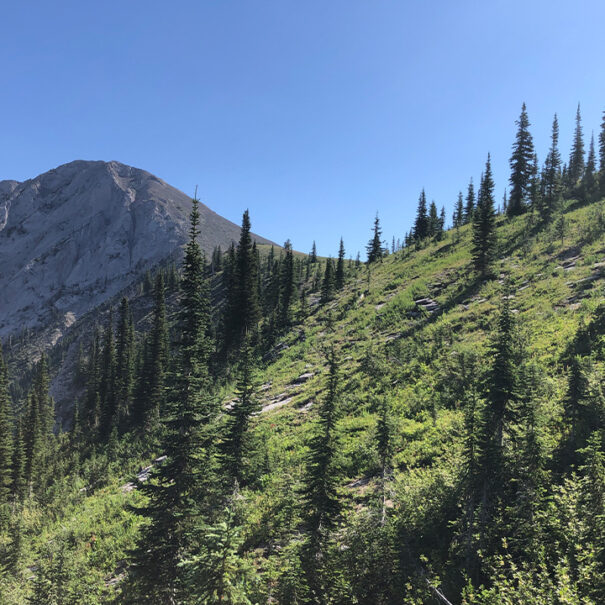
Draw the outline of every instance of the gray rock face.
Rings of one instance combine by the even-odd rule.
[[[188,218],[191,207],[190,197],[147,172],[115,162],[89,161],[73,161],[25,182],[0,181],[0,337],[18,333],[27,328],[34,330],[56,326],[59,333],[88,311],[93,309],[137,279],[146,269],[177,253],[187,238]],[[239,227],[200,203],[201,225],[201,245],[208,253],[219,244],[225,249],[239,237]],[[257,236],[258,243],[272,243]]]

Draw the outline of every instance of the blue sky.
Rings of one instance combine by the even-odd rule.
[[[197,184],[202,201],[221,214],[239,223],[244,208],[250,209],[254,230],[280,243],[289,237],[297,250],[308,251],[315,238],[320,254],[335,254],[341,234],[350,254],[366,245],[375,212],[379,211],[385,238],[402,237],[411,225],[420,188],[450,212],[458,191],[466,187],[469,177],[479,178],[488,150],[492,154],[498,199],[507,183],[509,156],[521,103],[526,101],[540,160],[544,160],[553,113],[559,112],[562,155],[567,159],[577,102],[581,103],[585,134],[598,130],[605,104],[604,2],[547,0],[431,1],[346,0],[146,2],[133,0],[118,2],[3,2],[0,56],[3,79],[0,107],[3,119],[0,149],[0,178],[26,179],[73,159],[113,159],[148,170],[189,194]]]

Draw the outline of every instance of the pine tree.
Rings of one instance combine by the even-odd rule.
[[[326,264],[322,283],[321,294],[321,302],[325,303],[332,299],[335,287],[335,283],[334,266],[332,259],[328,257]]]
[[[284,245],[285,255],[280,267],[279,286],[279,301],[278,306],[279,320],[279,324],[282,329],[287,328],[291,322],[291,306],[295,295],[294,268],[293,252],[290,240],[287,240]]]
[[[115,396],[116,400],[116,407],[121,427],[124,426],[130,413],[130,402],[132,393],[134,374],[134,326],[127,297],[123,297],[120,304],[119,319],[117,341]]]
[[[600,195],[605,198],[605,112],[604,110],[599,137],[599,145],[600,167],[599,179],[600,191]]]
[[[376,215],[373,228],[373,237],[366,246],[367,254],[367,262],[372,263],[382,259],[383,253],[381,240],[382,232],[380,228],[380,223],[378,215],[377,213]]]
[[[331,350],[328,355],[329,374],[327,395],[319,411],[319,419],[315,434],[310,442],[303,499],[303,507],[305,519],[305,530],[307,538],[305,549],[304,564],[305,575],[313,597],[312,603],[324,603],[327,590],[323,580],[323,572],[325,557],[325,547],[330,531],[334,526],[338,517],[340,508],[336,490],[336,479],[333,464],[336,442],[335,427],[337,416],[338,378],[338,368],[335,351]]]
[[[493,192],[494,188],[491,169],[491,161],[489,153],[481,183],[478,200],[477,207],[473,215],[473,232],[472,253],[475,270],[483,277],[488,276],[496,250],[495,216]]]
[[[245,339],[240,355],[239,374],[236,392],[236,399],[226,411],[227,420],[224,432],[224,438],[220,448],[223,464],[227,477],[238,486],[243,485],[244,473],[244,459],[247,447],[246,436],[252,415],[259,409],[254,396],[255,381],[254,376],[254,362],[249,339]]]
[[[439,217],[436,204],[433,199],[430,205],[429,209],[428,220],[428,236],[433,237],[437,236],[439,231]]]
[[[110,307],[104,339],[102,358],[102,374],[100,387],[100,391],[102,415],[102,432],[104,437],[108,436],[115,418],[116,409],[115,390],[116,363],[115,358],[115,348],[113,328],[113,309]]]
[[[576,115],[576,123],[573,142],[567,170],[567,184],[570,188],[574,187],[583,176],[585,167],[584,147],[582,127],[581,122],[580,105],[578,104]]]
[[[309,261],[312,265],[313,264],[317,262],[317,256],[316,245],[315,241],[313,241],[312,248],[309,257]]]
[[[437,239],[440,240],[442,239],[445,231],[446,217],[445,211],[445,207],[443,205],[439,216],[438,224]]]
[[[13,451],[12,464],[12,490],[14,495],[17,500],[21,500],[25,497],[27,484],[26,475],[26,457],[23,426],[23,419],[20,417],[17,422]]]
[[[507,210],[510,216],[515,216],[523,213],[526,209],[526,205],[529,197],[531,180],[535,169],[533,161],[534,155],[533,139],[529,130],[530,125],[526,109],[525,103],[523,103],[520,118],[515,122],[518,128],[512,154],[510,159],[511,173],[510,181],[511,187]]]
[[[12,405],[8,388],[8,371],[4,360],[1,342],[0,343],[0,508],[9,501],[12,483],[13,440],[12,419]]]
[[[158,272],[154,286],[154,300],[153,323],[152,328],[145,345],[143,365],[134,404],[134,422],[137,427],[150,431],[159,420],[162,414],[162,408],[165,402],[165,381],[169,357],[169,344],[165,300],[165,289],[163,276]]]
[[[475,206],[475,196],[473,180],[471,177],[469,184],[466,197],[466,202],[464,214],[464,219],[463,224],[467,224],[471,222],[474,214]]]
[[[136,510],[148,519],[149,523],[141,533],[137,550],[133,554],[133,562],[126,591],[128,603],[182,603],[183,572],[179,564],[191,551],[194,527],[201,515],[208,514],[215,502],[210,502],[216,482],[214,445],[218,408],[211,396],[208,363],[210,344],[207,334],[209,325],[209,287],[204,275],[204,264],[201,250],[197,242],[199,221],[198,201],[194,199],[190,220],[189,240],[185,250],[179,315],[181,334],[180,356],[174,378],[175,387],[163,418],[164,430],[162,450],[168,458],[139,489],[149,497],[148,504]]]
[[[453,227],[458,228],[463,225],[465,220],[464,207],[463,196],[462,192],[459,192],[457,201],[453,215]]]
[[[558,119],[555,113],[552,126],[551,145],[545,163],[543,173],[543,188],[542,203],[539,210],[541,219],[546,223],[550,222],[560,197],[561,193],[561,156],[558,148],[559,132]]]
[[[581,188],[581,194],[585,202],[591,202],[596,197],[597,189],[596,164],[596,157],[594,139],[593,135],[590,142],[589,151],[586,163],[585,171],[582,179]]]
[[[429,218],[427,212],[426,194],[423,188],[419,198],[416,217],[414,225],[413,234],[415,240],[419,241],[425,238],[429,235]]]
[[[335,277],[335,287],[339,290],[343,288],[345,280],[345,270],[344,266],[345,250],[343,240],[341,236],[340,242]]]

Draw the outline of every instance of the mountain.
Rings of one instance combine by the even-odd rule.
[[[77,319],[124,289],[151,267],[177,254],[186,239],[192,198],[150,173],[116,162],[78,160],[58,167],[25,182],[0,181],[0,338],[44,329],[47,336],[44,346],[53,345]],[[240,228],[200,203],[201,225],[201,246],[208,254],[219,244],[224,250],[239,237]],[[272,243],[262,237],[253,236],[258,243]]]

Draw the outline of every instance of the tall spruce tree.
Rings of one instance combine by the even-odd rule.
[[[292,245],[289,239],[284,244],[285,253],[283,261],[280,263],[279,286],[279,299],[278,306],[279,324],[281,329],[285,329],[290,325],[292,317],[291,309],[294,299],[295,293],[294,270],[294,261]]]
[[[4,360],[1,342],[0,343],[0,510],[9,500],[12,484],[13,439],[12,406],[8,388],[8,371]]]
[[[585,167],[585,156],[583,134],[581,120],[580,106],[578,103],[575,122],[576,123],[570,157],[567,169],[567,183],[568,187],[575,187],[583,176]]]
[[[321,302],[323,303],[327,302],[332,299],[334,293],[335,285],[335,278],[334,265],[333,261],[331,257],[326,260],[326,264],[322,283],[321,292]]]
[[[115,395],[117,412],[120,423],[122,427],[126,424],[127,419],[130,413],[130,406],[132,393],[134,374],[134,364],[135,360],[134,351],[134,325],[127,297],[123,297],[120,304],[117,343]]]
[[[596,154],[595,151],[594,134],[591,138],[585,169],[581,184],[581,194],[584,201],[588,202],[592,201],[596,198],[597,192]]]
[[[494,199],[493,195],[494,189],[494,184],[492,176],[490,155],[488,154],[485,171],[481,181],[477,206],[473,215],[473,229],[472,256],[475,269],[483,278],[489,274],[496,251],[496,241]]]
[[[439,226],[439,217],[436,204],[434,200],[430,203],[428,218],[428,237],[436,237],[440,231]]]
[[[560,197],[561,193],[561,156],[558,148],[559,134],[559,128],[557,115],[555,114],[553,120],[551,136],[551,143],[547,157],[544,165],[543,174],[543,189],[542,202],[539,211],[541,219],[545,222],[550,222]]]
[[[472,220],[475,208],[475,197],[474,184],[471,176],[467,191],[465,208],[463,224],[469,224]]]
[[[317,262],[317,253],[316,244],[314,240],[313,242],[311,251],[309,255],[309,261],[312,265],[313,264]]]
[[[232,483],[228,488],[233,488],[233,482],[236,482],[236,491],[244,482],[244,461],[247,451],[247,433],[252,416],[259,408],[254,396],[255,383],[254,376],[254,360],[251,346],[248,338],[246,338],[241,349],[236,394],[236,399],[226,411],[227,420],[224,432],[224,438],[220,446],[222,460],[226,476]]]
[[[528,117],[525,103],[523,103],[520,116],[516,123],[518,127],[512,154],[510,160],[511,172],[510,181],[511,187],[507,210],[508,215],[515,216],[523,213],[526,209],[530,191],[531,180],[535,170],[534,161],[534,149],[532,136],[529,130],[530,123]]]
[[[453,217],[453,224],[454,228],[458,228],[464,224],[464,207],[463,196],[462,192],[459,192],[456,205],[454,210]]]
[[[100,388],[100,392],[102,416],[102,432],[104,437],[109,436],[115,419],[116,409],[115,387],[116,367],[116,357],[113,327],[113,308],[110,306],[104,337],[102,360],[102,371]]]
[[[382,235],[378,214],[375,215],[373,230],[373,235],[366,247],[367,253],[367,262],[372,263],[382,259],[383,254],[381,237]]]
[[[419,241],[425,238],[429,235],[429,219],[427,211],[427,206],[425,190],[423,189],[421,192],[418,202],[417,211],[413,231],[414,240]]]
[[[345,279],[345,268],[344,264],[345,260],[345,250],[343,240],[341,236],[340,242],[337,262],[335,276],[335,285],[338,290],[342,289],[344,285]]]
[[[166,407],[162,445],[162,450],[167,457],[165,463],[159,466],[148,482],[141,484],[140,489],[148,498],[148,503],[137,510],[150,521],[141,532],[138,546],[133,555],[128,584],[126,588],[127,603],[160,603],[175,604],[183,601],[183,570],[178,564],[191,553],[195,527],[200,515],[208,514],[216,502],[209,502],[217,481],[215,471],[215,425],[218,409],[211,395],[211,383],[208,368],[210,345],[208,334],[209,320],[209,288],[204,273],[204,261],[197,239],[199,232],[199,216],[198,201],[194,199],[190,220],[189,240],[185,250],[179,314],[180,340],[180,354],[174,376],[174,390]]]
[[[315,433],[309,445],[309,450],[303,499],[306,540],[303,566],[307,582],[312,595],[311,603],[324,603],[327,587],[324,582],[325,556],[326,543],[339,515],[340,509],[336,488],[336,478],[334,470],[334,456],[336,449],[336,440],[335,427],[337,418],[338,376],[338,366],[334,349],[328,353],[328,364],[329,370],[327,394],[319,412],[319,418]]]
[[[23,418],[19,417],[17,421],[13,450],[12,463],[12,490],[14,495],[17,500],[21,500],[25,497],[27,485],[26,474],[26,456],[24,439]]]

